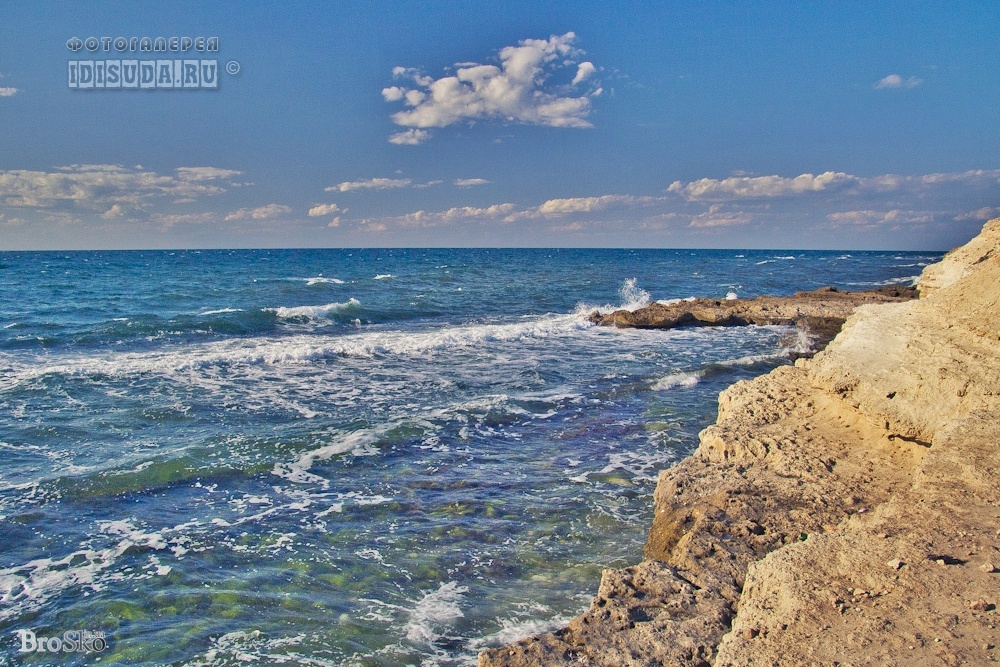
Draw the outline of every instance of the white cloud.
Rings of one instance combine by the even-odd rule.
[[[748,213],[741,211],[726,211],[720,204],[714,204],[709,207],[709,210],[700,214],[692,216],[688,226],[699,228],[724,227],[746,224],[751,222],[751,217]]]
[[[118,204],[114,204],[111,208],[104,213],[101,217],[105,219],[111,219],[124,217],[126,212],[122,205]]]
[[[704,178],[684,184],[676,180],[667,188],[668,192],[680,194],[690,201],[702,199],[755,198],[773,197],[821,191],[858,183],[860,178],[841,172],[828,171],[818,175],[805,174],[792,178],[774,175],[758,177],[740,176],[721,179]]]
[[[175,170],[179,178],[189,181],[199,181],[221,179],[231,178],[242,173],[240,171],[210,167],[180,167]]]
[[[464,221],[477,221],[484,222],[493,221],[508,222],[512,221],[511,215],[516,215],[516,205],[512,203],[503,203],[484,207],[460,206],[441,211],[430,211],[421,210],[398,216],[379,219],[379,224],[392,224],[405,227],[416,227],[429,228]],[[365,219],[362,224],[372,224],[373,220]]]
[[[149,218],[153,223],[161,226],[165,229],[169,229],[179,224],[204,224],[216,221],[218,218],[215,214],[208,212],[203,213],[185,214],[154,214]]]
[[[382,189],[403,188],[411,185],[412,181],[408,179],[374,178],[367,180],[348,182],[344,182],[323,189],[327,192],[334,191],[344,192],[356,190],[373,189]]]
[[[558,214],[591,212],[605,209],[614,205],[626,205],[647,203],[656,198],[638,197],[630,195],[602,195],[604,196],[555,199],[548,200],[538,207],[538,212],[542,214]]]
[[[327,227],[332,228],[338,227],[339,226],[341,222],[341,216],[337,216],[332,219],[330,223],[328,223]]]
[[[579,64],[577,72],[572,82],[572,85],[576,85],[580,83],[596,72],[596,68],[590,61],[586,61]]]
[[[953,219],[957,221],[965,221],[969,220],[978,221],[985,221],[1000,216],[1000,207],[983,207],[976,210],[965,213],[954,217]]]
[[[193,200],[198,197],[223,193],[226,189],[218,181],[241,172],[210,167],[179,168],[174,175],[160,174],[137,167],[127,168],[120,165],[71,165],[58,168],[52,172],[25,170],[0,171],[0,203],[16,207],[41,208],[69,206],[105,212],[116,203],[123,208],[141,209],[160,198],[167,197]]]
[[[411,129],[404,131],[393,134],[388,140],[391,143],[398,145],[418,145],[424,142],[431,136],[427,130]]]
[[[826,218],[836,225],[848,224],[858,226],[874,226],[886,224],[918,224],[930,222],[934,219],[934,214],[923,211],[902,211],[898,209],[893,209],[888,211],[866,210],[857,210],[829,213]]]
[[[914,88],[922,83],[922,79],[912,76],[905,79],[900,74],[890,74],[881,79],[873,85],[875,89],[897,89],[901,88],[908,89]]]
[[[572,46],[576,35],[570,32],[560,36],[554,35],[547,40],[529,39],[521,41],[518,46],[507,46],[499,52],[500,66],[465,63],[457,64],[455,73],[435,80],[409,68],[394,68],[393,75],[398,78],[409,78],[418,88],[389,87],[381,92],[387,102],[403,102],[408,108],[394,114],[392,118],[397,125],[412,128],[445,127],[456,123],[487,119],[557,127],[592,127],[586,119],[590,111],[590,98],[599,93],[594,89],[573,97],[570,89],[589,78],[596,69],[592,63],[576,63],[582,52]],[[569,86],[549,85],[551,76],[559,69],[577,65],[576,75]],[[415,144],[427,139],[428,135],[405,132],[392,136],[392,143]]]
[[[308,216],[313,217],[319,217],[337,213],[343,211],[336,204],[330,203],[332,204],[323,204],[317,205],[309,209]]]
[[[477,186],[489,184],[492,182],[486,179],[478,178],[471,178],[469,179],[455,179],[453,182],[454,185],[461,187]]]
[[[13,87],[0,87],[0,97],[11,97],[15,95],[18,91],[18,89]]]
[[[272,219],[291,212],[291,208],[287,206],[272,203],[267,205],[256,208],[242,208],[225,216],[224,221],[232,221],[248,219],[261,220]]]

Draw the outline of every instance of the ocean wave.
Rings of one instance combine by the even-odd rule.
[[[677,387],[689,387],[697,385],[705,375],[705,371],[698,371],[696,372],[680,372],[669,375],[659,379],[651,385],[652,391],[665,391]]]
[[[300,279],[306,282],[307,286],[310,286],[320,284],[345,284],[345,281],[335,278],[331,278],[320,276],[315,277]]]
[[[240,308],[221,308],[223,309],[210,310],[199,313],[200,316],[205,316],[221,314],[225,314],[239,312],[245,312]]]
[[[596,306],[584,303],[577,304],[576,315],[588,315],[596,310],[602,312],[613,312],[619,310],[635,311],[648,305],[652,299],[649,292],[638,287],[636,277],[624,280],[619,289],[620,303],[616,305],[612,304],[606,304],[602,306]]]
[[[374,280],[384,280],[394,278],[395,276],[391,274],[379,274],[374,277]]]
[[[296,319],[316,319],[327,316],[331,314],[342,313],[359,309],[362,305],[357,299],[351,298],[346,302],[338,303],[336,302],[322,305],[308,306],[265,308],[262,310],[274,312],[278,318],[287,320]]]
[[[272,364],[304,364],[340,356],[369,358],[379,356],[409,356],[476,347],[498,343],[525,341],[572,335],[594,325],[577,314],[526,318],[523,322],[499,324],[475,324],[445,327],[429,331],[410,332],[398,331],[368,332],[335,336],[298,335],[279,338],[242,338],[143,352],[128,352],[86,356],[39,357],[40,363],[13,362],[0,378],[0,390],[10,389],[30,380],[47,375],[79,376],[100,375],[114,377],[155,374],[185,378],[188,371],[209,367]]]

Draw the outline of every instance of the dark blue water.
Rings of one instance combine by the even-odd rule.
[[[783,327],[633,331],[593,327],[584,318],[592,308],[692,296],[783,294],[830,284],[849,290],[909,281],[939,255],[923,253],[623,250],[252,250],[244,251],[0,253],[0,664],[213,665],[473,665],[477,650],[559,625],[588,605],[602,569],[640,559],[657,472],[693,451],[699,430],[714,420],[719,390],[788,362],[790,350],[804,343]],[[20,653],[19,629],[52,639],[74,630],[102,631],[109,646],[99,653]]]

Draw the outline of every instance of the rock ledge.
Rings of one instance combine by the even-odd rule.
[[[920,300],[858,307],[826,351],[756,379],[735,384],[720,395],[718,422],[703,431],[695,454],[661,474],[655,494],[655,515],[642,564],[605,573],[590,609],[562,630],[480,653],[479,667],[711,665],[982,665],[998,662],[1000,585],[1000,285],[1000,221],[990,221],[977,238],[924,271]]]

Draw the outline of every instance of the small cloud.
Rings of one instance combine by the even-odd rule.
[[[270,219],[289,213],[292,209],[286,206],[273,203],[257,208],[242,208],[227,215],[224,219],[226,221],[245,220],[243,219],[263,220]]]
[[[327,227],[334,228],[339,226],[341,222],[341,217],[337,216],[332,219],[330,223],[328,223]]]
[[[930,222],[935,218],[932,214],[922,211],[902,211],[898,209],[894,209],[886,211],[866,210],[858,210],[830,213],[826,218],[836,226],[847,224],[863,227],[869,227],[887,224],[921,224]]]
[[[560,226],[553,226],[549,228],[550,231],[557,232],[579,232],[585,230],[585,225],[579,221]]]
[[[1000,207],[983,207],[976,210],[954,217],[954,221],[968,221],[966,220],[982,221],[991,219],[1000,216]]]
[[[455,186],[464,187],[477,186],[489,184],[492,182],[486,179],[478,178],[471,178],[469,179],[456,179],[452,182]]]
[[[0,214],[0,224],[12,226],[19,226],[24,224],[25,222],[23,219],[14,217],[9,218],[4,214]]]
[[[614,206],[646,206],[660,202],[664,198],[628,195],[619,195],[615,194],[592,197],[585,197],[550,199],[539,206],[536,212],[546,215],[576,213],[588,213],[605,209]]]
[[[15,95],[18,91],[18,89],[13,87],[0,87],[0,97],[11,97]]]
[[[576,85],[583,81],[596,72],[596,68],[590,61],[586,61],[579,64],[577,72],[572,82],[572,85]]]
[[[342,211],[337,204],[320,204],[309,209],[308,216],[313,217],[320,217],[337,213]]]
[[[415,129],[410,129],[405,131],[392,134],[388,140],[391,143],[398,145],[418,145],[424,142],[431,136],[429,132],[425,130]]]
[[[751,216],[745,212],[739,211],[725,211],[720,204],[710,205],[708,212],[692,216],[689,226],[699,228],[726,227],[745,224],[751,222]]]
[[[188,181],[200,181],[230,178],[234,176],[241,175],[241,171],[209,167],[180,167],[175,170],[180,179]]]
[[[206,213],[188,214],[172,214],[168,215],[158,214],[153,214],[150,219],[154,224],[158,224],[165,229],[169,229],[179,224],[205,224],[217,221],[218,218],[213,213],[205,212]]]
[[[905,79],[900,74],[890,74],[880,80],[874,84],[874,89],[909,89],[914,88],[922,83],[922,79],[912,76]]]
[[[412,181],[409,179],[374,178],[366,180],[349,182],[344,182],[323,189],[328,192],[334,191],[345,192],[356,190],[373,189],[383,189],[402,188],[411,185]]]
[[[111,219],[124,217],[125,213],[124,208],[119,204],[114,204],[109,210],[104,213],[101,217],[105,219]]]

